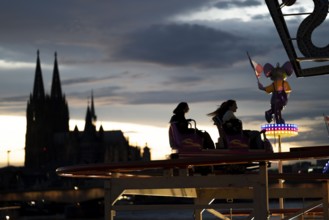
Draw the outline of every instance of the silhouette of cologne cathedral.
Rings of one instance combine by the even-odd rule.
[[[27,121],[25,155],[25,168],[32,170],[50,170],[60,166],[91,163],[115,162],[135,160],[150,160],[150,149],[146,146],[143,150],[142,156],[140,148],[130,146],[128,141],[121,130],[104,131],[102,125],[97,132],[95,124],[96,120],[93,95],[92,93],[90,106],[88,105],[85,120],[85,126],[83,131],[79,131],[76,125],[73,131],[69,131],[69,108],[65,96],[62,92],[56,52],[55,57],[50,95],[45,93],[39,54],[38,50],[33,91],[29,98],[26,113]]]

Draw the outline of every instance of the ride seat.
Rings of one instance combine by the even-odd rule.
[[[237,134],[231,135],[233,134],[227,134],[224,129],[223,126],[222,120],[218,117],[216,116],[212,118],[218,130],[219,134],[218,143],[216,144],[216,148],[219,149],[237,149],[241,150],[245,149],[245,150],[249,149],[250,143],[250,142],[249,138],[245,136],[241,133],[242,134]]]
[[[203,141],[202,138],[195,133],[189,134],[181,134],[178,129],[176,123],[170,123],[169,132],[169,140],[171,148],[175,150],[182,151],[201,151],[203,145]]]

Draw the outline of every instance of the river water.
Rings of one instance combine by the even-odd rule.
[[[193,210],[183,209],[173,209],[175,210],[166,209],[164,204],[163,210],[151,210],[117,211],[116,215],[114,219],[117,220],[194,220]],[[5,220],[64,220],[68,219],[81,220],[104,220],[104,217],[92,218],[93,217],[85,218],[65,218],[65,214],[56,214],[58,215],[34,216],[26,216],[18,217],[12,216],[8,218],[5,216],[0,216],[0,220],[4,219]],[[306,207],[314,201],[307,201],[296,200],[292,201],[284,201],[284,208],[301,208]],[[216,220],[220,219],[210,213],[206,211],[202,213],[203,220]],[[301,219],[306,220],[316,220],[323,219],[323,217],[315,216],[305,215],[299,218],[294,218],[297,220]],[[225,214],[225,216],[232,220],[241,220],[248,218],[245,216],[230,216],[229,214]],[[270,209],[279,209],[278,201],[271,201],[270,204]],[[272,215],[269,220],[277,220],[281,219],[280,216],[276,216]]]

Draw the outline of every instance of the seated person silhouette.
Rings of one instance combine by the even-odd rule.
[[[218,108],[213,112],[209,113],[208,116],[212,116],[212,118],[219,131],[220,138],[219,139],[219,144],[221,148],[243,148],[260,149],[264,148],[264,144],[260,136],[261,132],[252,130],[243,130],[242,121],[237,118],[234,114],[238,108],[235,100],[227,100],[221,104],[219,108]],[[240,139],[240,142],[237,140]]]
[[[215,149],[215,146],[209,134],[205,131],[198,130],[197,128],[193,128],[189,127],[189,123],[194,120],[185,118],[185,114],[189,111],[189,107],[187,103],[186,102],[182,102],[177,105],[177,106],[173,111],[173,115],[170,120],[171,125],[174,125],[177,129],[180,135],[192,135],[194,134],[202,140],[201,143],[201,147],[204,149]]]

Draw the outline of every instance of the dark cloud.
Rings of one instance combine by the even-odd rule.
[[[304,125],[308,130],[305,132],[300,133],[299,135],[288,139],[285,139],[284,142],[294,142],[298,144],[304,142],[309,143],[313,143],[312,147],[313,146],[327,145],[328,141],[328,135],[326,131],[326,126],[322,117],[315,116],[309,117],[305,117],[305,114],[304,117],[300,117],[298,121],[310,121],[314,123],[309,123],[306,125]],[[296,124],[298,125],[300,130],[302,130],[303,129],[303,124]]]
[[[6,115],[10,115],[14,114],[23,115],[25,114],[26,104],[28,99],[28,95],[24,95],[26,96],[15,96],[9,97],[11,96],[0,98],[0,114]]]
[[[219,1],[215,6],[220,9],[227,9],[235,7],[241,8],[255,6],[259,6],[263,4],[259,1],[255,0],[229,0],[225,1],[225,0],[223,1]]]
[[[104,39],[115,36],[111,34],[113,31],[118,34],[127,29],[131,30],[147,24],[158,23],[178,13],[187,12],[204,7],[211,0],[182,0],[178,1],[174,0],[161,1],[143,0],[139,1],[121,0],[112,1],[100,0],[96,3],[88,1],[73,0],[68,2],[64,0],[59,0],[55,2],[45,2],[41,0],[34,0],[29,5],[16,0],[3,2],[2,1],[0,17],[0,25],[2,32],[0,39],[3,45],[6,44],[11,50],[16,51],[15,47],[27,50],[37,48],[60,48],[63,52],[67,46],[66,51],[75,50],[77,46],[88,48],[98,47]],[[24,36],[20,35],[24,32]]]
[[[201,26],[167,25],[154,25],[163,23],[173,16],[200,10],[210,7],[213,0],[182,0],[178,1],[174,0],[156,2],[149,0],[134,2],[128,0],[116,1],[101,1],[96,4],[90,4],[90,2],[73,0],[69,2],[60,0],[55,3],[45,3],[40,0],[34,0],[32,5],[22,4],[15,0],[4,3],[2,9],[7,9],[0,13],[0,24],[2,31],[0,38],[3,48],[8,48],[6,57],[28,57],[39,48],[44,53],[52,53],[57,50],[62,54],[66,54],[66,58],[63,58],[63,63],[71,65],[80,64],[95,64],[99,62],[110,62],[103,58],[100,49],[106,47],[109,54],[115,53],[122,60],[130,58],[134,61],[153,62],[166,65],[189,65],[214,67],[227,64],[225,57],[238,57],[234,50],[244,44],[248,48],[247,39],[228,32],[208,29]],[[224,57],[217,57],[221,50],[230,51],[230,47],[227,43],[232,44],[232,51]],[[121,48],[117,48],[121,39],[129,41]],[[200,50],[200,57],[205,57],[199,60],[194,49]],[[168,39],[163,36],[161,30],[168,31]],[[245,5],[249,1],[232,3]],[[222,40],[226,40],[223,45],[218,45]],[[123,54],[130,51],[132,55]],[[21,50],[25,55],[16,52]],[[21,32],[24,32],[24,38],[22,38]],[[88,51],[88,53],[81,53],[81,51]],[[133,35],[127,36],[127,32]],[[152,50],[158,48],[158,52]],[[145,26],[152,26],[145,29]],[[232,37],[231,42],[227,41]],[[203,37],[201,32],[205,32]],[[209,33],[209,37],[204,36]]]
[[[100,98],[107,97],[111,97],[118,96],[120,89],[122,89],[122,87],[118,86],[110,86],[105,88],[93,89],[94,98],[95,97]],[[67,93],[67,95],[69,98],[76,99],[85,99],[91,96],[91,90],[81,90],[83,91],[75,92],[71,92]]]
[[[203,77],[199,76],[192,76],[186,75],[188,76],[177,76],[170,78],[170,80],[164,82],[163,85],[174,84],[178,84],[182,85],[187,84],[195,84],[199,83],[204,80]]]
[[[179,0],[181,1],[173,0],[160,1],[148,0],[137,1],[139,2],[128,0],[120,0],[116,1],[112,1],[109,10],[108,14],[110,18],[109,20],[111,25],[115,25],[117,27],[122,26],[134,28],[131,26],[132,22],[135,28],[137,24],[142,24],[140,23],[147,24],[158,23],[174,15],[185,13],[193,12],[196,10],[204,8],[214,1],[212,0]]]
[[[112,80],[118,78],[118,76],[114,76],[110,75],[112,76],[93,77],[95,76],[86,77],[82,77],[69,79],[62,80],[61,83],[64,86],[79,84],[92,83],[103,82],[108,80]]]
[[[8,103],[26,102],[27,102],[28,98],[28,95],[22,95],[24,96],[20,96],[4,97],[0,98],[0,101],[1,105],[4,105]]]
[[[177,66],[188,65],[205,68],[224,67],[228,66],[238,61],[245,60],[245,53],[240,52],[253,48],[254,50],[253,41],[240,35],[235,35],[226,31],[218,30],[200,25],[180,24],[169,24],[167,25],[153,25],[148,28],[134,32],[130,36],[125,39],[125,42],[114,55],[117,60],[129,60],[143,62],[151,62],[166,65]],[[258,51],[259,53],[268,51],[268,49],[259,47]]]
[[[252,16],[252,20],[257,20],[264,21],[262,20],[267,19],[271,16],[267,14],[257,14],[259,15]]]
[[[188,100],[192,103],[209,102],[216,102],[219,100],[226,100],[228,97],[237,98],[241,101],[252,101],[254,96],[261,94],[257,91],[248,91],[248,93],[241,93],[242,89],[214,90],[195,91],[167,90],[158,90],[139,92],[121,92],[118,87],[110,87],[99,89],[94,91],[96,97],[103,99],[104,102],[107,97],[109,102],[113,103],[113,100],[117,100],[119,102],[115,104],[145,105],[148,104],[162,104],[177,103],[178,100]],[[265,101],[269,98],[265,96],[260,96],[259,101]],[[81,97],[80,93],[78,97]],[[73,94],[68,94],[71,96]]]

